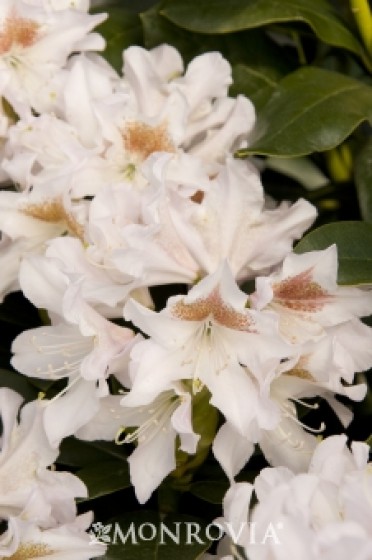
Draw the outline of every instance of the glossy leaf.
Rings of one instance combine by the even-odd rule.
[[[258,113],[255,136],[250,147],[246,150],[241,150],[238,154],[241,158],[251,154],[285,156],[299,156],[331,149],[338,145],[353,132],[360,123],[372,118],[372,88],[359,81],[337,73],[314,67],[305,67],[285,77],[274,92],[266,105]]]
[[[279,79],[281,76],[277,74],[275,69],[269,69],[238,64],[233,67],[233,83],[229,90],[230,95],[235,96],[238,94],[242,94],[251,99],[257,110],[261,108],[266,104],[277,87]]]
[[[178,27],[162,16],[160,12],[161,8],[161,3],[140,15],[143,29],[145,48],[152,48],[163,43],[169,43],[180,51],[186,63],[196,56],[209,51],[219,51],[233,64],[245,64],[260,74],[277,79],[281,78],[293,68],[283,51],[261,30],[251,30],[247,32],[230,34],[222,36],[204,35],[192,33]]]
[[[95,462],[78,471],[77,474],[81,480],[85,483],[88,489],[88,500],[92,499],[116,492],[116,491],[127,488],[131,486],[129,475],[128,464],[126,460],[109,460],[111,461]]]
[[[308,25],[319,38],[326,43],[335,46],[344,48],[366,59],[363,47],[341,20],[333,9],[331,3],[326,0],[276,0],[232,0],[228,2],[221,0],[167,0],[161,12],[168,19],[181,27],[195,32],[211,34],[224,34],[281,22],[302,22]]]
[[[356,184],[361,214],[364,220],[372,223],[372,141],[370,139],[358,155],[355,161],[355,184]]]
[[[335,243],[338,249],[339,266],[338,277],[338,283],[345,285],[372,284],[372,225],[366,223],[354,221],[344,221],[325,225],[313,231],[304,237],[297,245],[295,249],[295,253],[302,253],[315,250],[321,250],[326,248]]]

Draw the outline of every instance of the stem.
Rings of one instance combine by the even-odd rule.
[[[372,17],[370,8],[368,0],[350,0],[350,6],[359,30],[361,36],[366,47],[368,52],[371,54],[372,50]]]
[[[306,65],[307,63],[305,53],[298,33],[294,31],[292,33],[292,37],[296,47],[299,61],[301,65]]]

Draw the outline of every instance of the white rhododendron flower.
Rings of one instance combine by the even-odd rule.
[[[20,424],[17,423],[17,415],[22,399],[18,394],[8,389],[3,388],[0,393],[2,422],[4,427],[1,446],[0,470],[1,492],[1,504],[0,509],[2,517],[20,513],[27,519],[29,507],[35,516],[35,507],[40,507],[37,516],[40,523],[53,521],[53,499],[50,494],[50,485],[56,493],[55,499],[60,500],[59,475],[46,469],[56,460],[58,452],[50,446],[42,426],[42,407],[41,402],[36,401],[25,406],[23,410]],[[80,480],[76,479],[78,493],[82,496],[86,495],[86,490]],[[71,477],[71,482],[76,483],[69,473],[65,481],[68,493],[68,477]],[[57,501],[54,515],[58,514],[59,505]],[[50,483],[54,477],[54,485]],[[65,473],[61,473],[63,479]],[[68,500],[66,502],[69,508]]]
[[[99,399],[109,393],[107,379],[110,373],[110,364],[124,358],[135,341],[133,331],[119,326],[105,319],[82,299],[79,290],[75,288],[62,305],[64,316],[49,326],[24,331],[13,342],[13,366],[25,375],[50,380],[67,379],[68,383],[61,393],[51,401],[45,401],[44,424],[47,436],[53,446],[58,446],[63,438],[74,433],[95,415],[99,407]],[[63,424],[58,420],[61,411],[66,411],[68,416]]]
[[[0,67],[1,71],[0,92],[15,109],[20,114],[26,111],[27,107],[32,107],[39,111],[44,111],[43,107],[39,105],[39,93],[45,85],[65,64],[69,55],[74,51],[81,50],[99,50],[104,48],[104,42],[102,36],[89,32],[106,18],[106,14],[90,15],[81,11],[67,8],[54,11],[40,3],[32,5],[24,0],[3,0],[0,9]]]
[[[327,333],[327,328],[344,323],[352,319],[369,315],[372,302],[372,292],[367,289],[337,285],[337,275],[338,263],[337,246],[333,245],[324,251],[314,251],[298,255],[291,253],[284,260],[280,271],[274,273],[269,277],[256,279],[256,292],[250,298],[254,308],[259,309],[270,309],[276,312],[280,318],[280,328],[284,336],[295,343],[304,342],[308,340],[318,340]]]
[[[60,472],[48,469],[58,457],[58,449],[51,447],[43,427],[43,402],[39,400],[28,403],[21,409],[20,420],[17,420],[22,397],[10,389],[2,388],[0,392],[0,412],[3,431],[1,441],[0,464],[0,484],[1,488],[0,507],[0,519],[8,523],[8,529],[2,536],[0,544],[1,556],[9,557],[17,550],[20,555],[22,550],[35,543],[35,550],[39,550],[36,545],[46,543],[41,534],[49,535],[48,530],[62,536],[66,530],[73,539],[73,532],[82,543],[87,541],[88,537],[84,532],[87,527],[82,525],[76,517],[75,497],[87,498],[87,489],[79,478],[68,472]],[[89,513],[87,520],[92,518]]]
[[[227,265],[222,265],[216,273],[205,278],[190,290],[187,296],[176,296],[169,299],[167,307],[161,313],[156,313],[141,306],[133,300],[128,301],[124,310],[125,318],[129,319],[151,338],[138,344],[131,354],[137,369],[131,393],[126,397],[128,403],[139,391],[149,402],[158,394],[169,387],[169,383],[181,379],[191,379],[195,390],[205,385],[212,394],[211,403],[219,408],[234,424],[241,433],[249,432],[259,403],[258,387],[265,382],[266,369],[265,363],[279,362],[291,352],[290,347],[283,342],[277,333],[277,324],[273,315],[257,313],[246,308],[247,295],[239,290]],[[247,407],[247,399],[252,400]],[[267,346],[270,339],[270,352]]]
[[[249,100],[241,96],[236,100],[227,97],[227,87],[231,82],[231,69],[229,63],[218,53],[207,53],[194,60],[182,78],[174,78],[179,73],[172,66],[168,74],[163,66],[161,75],[157,75],[158,69],[157,63],[176,58],[182,71],[183,64],[178,52],[167,44],[150,51],[137,47],[131,47],[124,52],[124,80],[120,83],[115,74],[101,59],[84,56],[73,57],[66,68],[57,90],[63,90],[63,96],[56,97],[53,109],[59,115],[41,115],[30,120],[27,114],[18,124],[8,144],[8,156],[5,167],[21,185],[30,184],[30,170],[25,169],[25,159],[30,165],[38,162],[37,173],[32,178],[38,185],[56,176],[62,178],[68,174],[73,195],[96,194],[104,184],[130,182],[137,188],[143,188],[148,183],[142,172],[142,164],[154,153],[165,152],[176,155],[189,151],[212,164],[227,157],[233,145],[240,146],[240,138],[247,137],[255,122],[254,108]],[[65,141],[48,144],[48,128],[55,139]],[[72,175],[71,159],[80,163]],[[143,95],[144,80],[146,84],[146,96]],[[146,66],[151,59],[151,70]],[[189,123],[193,133],[188,131]],[[87,148],[91,154],[87,158]]]
[[[127,396],[107,396],[100,401],[100,408],[94,418],[77,432],[77,436],[84,440],[115,440],[119,444],[136,443],[137,447],[128,459],[131,479],[139,503],[145,503],[164,478],[176,468],[176,452],[178,448],[182,451],[191,455],[195,454],[200,436],[194,432],[192,425],[192,397],[183,384],[179,382],[171,385],[169,389],[160,394],[151,403],[144,403],[139,395],[137,402],[127,402]],[[176,437],[179,442],[176,447]]]
[[[123,271],[133,271],[147,285],[177,282],[193,283],[207,274],[213,274],[223,260],[227,260],[235,277],[239,282],[251,278],[259,271],[264,271],[276,264],[290,251],[292,244],[311,224],[315,217],[315,208],[302,199],[291,207],[284,204],[273,210],[265,209],[263,189],[257,171],[249,164],[229,158],[204,191],[197,192],[190,198],[167,190],[167,173],[168,161],[155,160],[158,164],[149,169],[153,176],[149,184],[160,184],[151,200],[147,201],[146,210],[140,223],[124,228],[122,234],[128,246],[116,252],[115,261],[117,268]],[[183,178],[178,180],[181,184],[187,182],[187,169]]]
[[[307,560],[331,560],[337,552],[337,558],[347,559],[353,550],[360,559],[367,560],[372,554],[372,484],[371,465],[368,461],[368,445],[353,441],[350,452],[346,445],[346,436],[332,436],[320,443],[315,450],[307,473],[295,475],[288,469],[283,467],[263,469],[256,479],[253,486],[247,483],[234,484],[227,493],[224,500],[224,517],[215,521],[226,531],[230,539],[230,552],[237,545],[242,547],[247,557],[253,560],[266,560],[290,558],[303,558]],[[249,513],[253,488],[259,501]],[[270,539],[267,533],[271,526]]]
[[[0,541],[0,554],[2,554],[2,558],[8,558],[12,559],[21,558],[45,558],[59,560],[89,560],[105,554],[106,550],[106,545],[101,542],[97,543],[93,542],[87,531],[93,517],[88,513],[75,518],[73,522],[62,524],[54,528],[40,528],[34,523],[25,521],[18,518],[10,518],[7,532],[2,536],[3,540],[10,540],[11,544],[7,547],[3,547]]]
[[[174,144],[203,157],[207,160],[223,160],[226,155],[246,142],[255,122],[255,113],[253,105],[247,98],[240,96],[235,100],[227,96],[228,86],[232,83],[231,68],[228,62],[217,52],[202,54],[191,61],[185,72],[182,59],[176,49],[168,45],[162,45],[149,51],[136,46],[128,48],[123,54],[124,62],[123,72],[125,82],[133,93],[133,106],[143,117],[149,125],[168,123],[167,129]]]

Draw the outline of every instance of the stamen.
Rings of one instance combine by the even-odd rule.
[[[323,432],[325,430],[326,426],[324,422],[321,422],[321,424],[319,428],[312,428],[299,420],[296,414],[293,409],[288,402],[284,405],[281,405],[281,407],[284,417],[290,418],[292,420],[297,424],[305,429],[310,432],[315,434],[319,434]]]
[[[292,397],[291,396],[291,400],[297,403],[306,408],[310,409],[315,410],[319,409],[319,404],[317,403],[311,404],[304,401],[303,400]]]
[[[57,358],[60,363],[61,356],[70,360],[64,360],[63,364],[58,367],[54,366],[52,360],[47,366],[47,370],[43,371],[41,367],[37,367],[36,372],[37,376],[46,376],[58,379],[65,376],[70,376],[79,372],[81,363],[85,356],[91,352],[95,341],[90,337],[84,337],[74,334],[80,339],[76,341],[72,341],[72,335],[54,334],[43,332],[41,334],[43,338],[43,342],[49,339],[54,340],[65,339],[70,342],[63,341],[56,344],[39,344],[40,336],[35,335],[31,336],[30,340],[32,344],[36,349],[38,353],[44,356],[49,356]]]
[[[288,441],[289,444],[295,449],[299,450],[303,449],[304,445],[304,441],[300,440],[291,440],[292,433],[290,432],[285,432],[283,428],[282,428],[279,424],[278,429],[282,436],[283,434],[283,441]]]
[[[114,441],[116,445],[121,445],[125,443],[126,443],[126,435],[122,440],[122,436],[125,435],[126,429],[124,426],[121,426],[118,430],[115,436]]]
[[[130,425],[126,427],[120,427],[115,437],[115,443],[119,445],[126,443],[133,443],[136,441],[139,443],[152,440],[160,430],[164,432],[168,431],[167,424],[171,416],[179,404],[180,399],[178,396],[174,396],[168,391],[154,403],[152,408],[147,411],[150,417],[133,431],[122,437]]]
[[[63,389],[49,401],[45,401],[47,406],[54,402],[62,396],[72,387],[76,384],[76,382],[80,380],[80,376],[76,376],[74,380],[72,381]]]
[[[90,338],[84,336],[84,339],[76,341],[71,341],[71,335],[56,335],[45,333],[42,333],[43,337],[62,339],[64,338],[70,341],[67,345],[66,342],[61,342],[57,344],[47,344],[43,345],[38,342],[39,338],[35,335],[32,336],[30,340],[32,344],[36,349],[38,353],[42,353],[44,355],[54,355],[57,353],[62,353],[63,356],[69,357],[77,355],[78,353],[82,354],[82,349],[85,353],[90,350],[92,345]],[[81,352],[77,352],[78,349]]]

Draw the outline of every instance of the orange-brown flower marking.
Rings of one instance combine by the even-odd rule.
[[[201,298],[192,303],[186,303],[181,300],[172,307],[172,315],[178,318],[189,321],[204,321],[209,318],[213,321],[231,329],[240,330],[250,330],[253,324],[253,320],[246,314],[237,311],[223,301],[217,288],[212,291],[210,295],[203,299]]]
[[[5,21],[0,32],[0,54],[4,54],[10,51],[13,45],[18,45],[26,48],[34,44],[37,39],[39,30],[39,24],[33,20],[20,17],[13,14],[8,17]]]
[[[326,291],[316,282],[312,281],[312,270],[310,269],[297,275],[288,278],[278,283],[273,285],[274,298],[275,302],[295,311],[306,312],[315,312],[321,310],[325,304],[329,302],[333,296]]]
[[[83,227],[76,220],[71,213],[68,212],[60,199],[51,199],[39,204],[30,204],[23,207],[22,212],[26,215],[45,222],[58,224],[59,223],[64,223],[69,232],[82,240],[84,235]]]
[[[203,202],[204,196],[205,195],[204,191],[198,190],[190,197],[192,201],[198,204],[200,204]]]
[[[310,381],[314,382],[316,380],[315,379],[309,371],[303,368],[299,367],[296,367],[284,373],[287,375],[301,379]]]
[[[123,132],[123,137],[125,149],[140,156],[142,160],[144,160],[153,153],[160,151],[173,153],[175,152],[175,148],[169,136],[165,124],[161,124],[157,126],[153,127],[144,123],[138,122],[129,122]]]
[[[45,557],[50,555],[54,553],[55,551],[47,545],[43,543],[32,543],[28,543],[22,544],[14,554],[7,559],[10,560],[28,560],[34,558]]]

